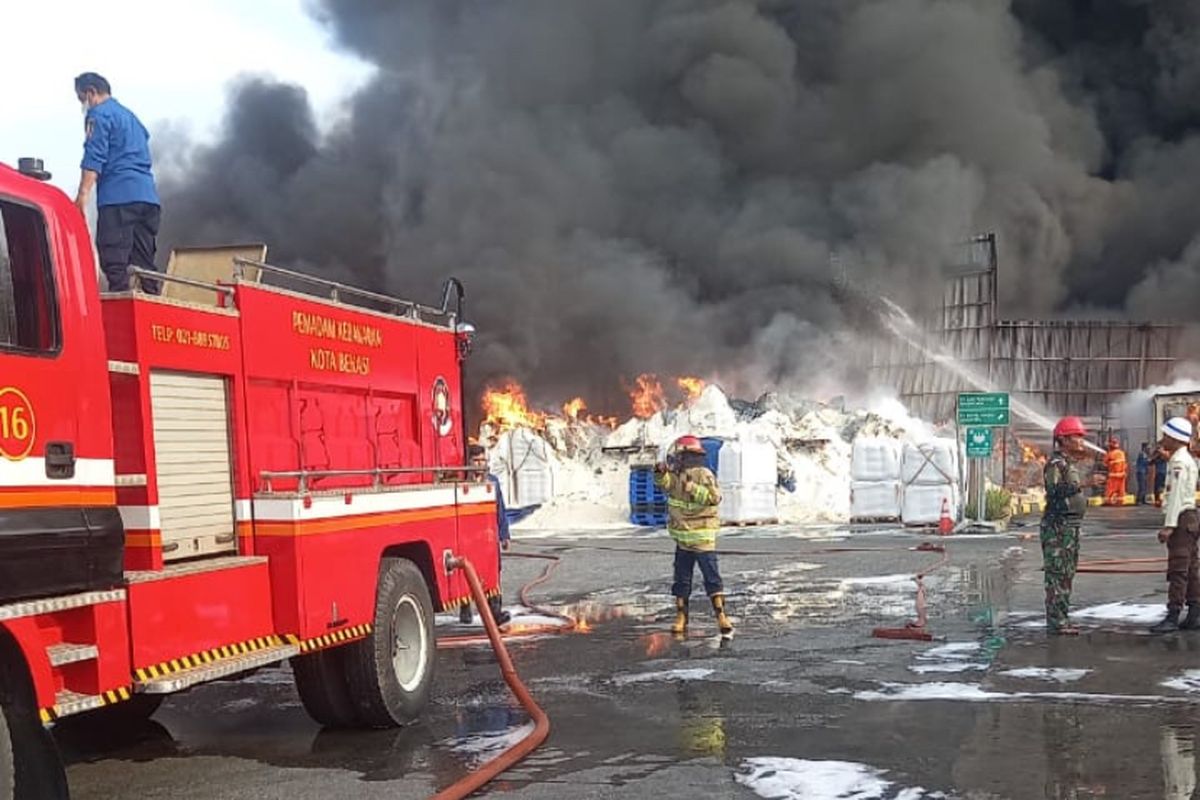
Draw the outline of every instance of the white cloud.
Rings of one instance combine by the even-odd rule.
[[[6,111],[0,119],[0,161],[12,164],[22,155],[43,157],[54,176],[54,183],[72,192],[77,181],[82,135],[82,118],[72,92],[72,77],[85,70],[100,72],[113,84],[115,96],[135,111],[152,132],[166,123],[181,124],[193,135],[204,139],[214,134],[221,118],[230,81],[244,73],[267,75],[305,85],[319,114],[327,120],[336,114],[338,102],[370,75],[370,66],[353,57],[334,50],[327,32],[304,12],[305,0],[213,0],[192,4],[163,3],[152,0],[110,0],[102,8],[75,0],[40,0],[7,7],[0,42],[0,74],[6,75]]]

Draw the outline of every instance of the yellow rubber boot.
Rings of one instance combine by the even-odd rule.
[[[676,615],[671,629],[673,634],[682,635],[686,633],[688,622],[688,601],[684,598],[676,598]]]
[[[720,632],[723,636],[728,636],[733,634],[734,628],[725,611],[724,595],[718,594],[711,597],[712,606],[716,615],[718,627]]]

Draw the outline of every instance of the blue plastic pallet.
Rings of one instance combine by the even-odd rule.
[[[630,518],[632,524],[640,526],[651,527],[660,527],[666,524],[666,514],[632,514]]]

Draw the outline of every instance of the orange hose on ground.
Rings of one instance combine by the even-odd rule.
[[[514,766],[545,741],[551,731],[548,717],[536,702],[517,674],[488,605],[486,596],[474,567],[467,559],[459,557],[450,560],[450,568],[464,570],[473,597],[498,661],[503,678],[517,699],[529,714],[534,724],[534,729],[528,736],[450,786],[434,795],[430,800],[462,800],[477,791],[500,774]]]
[[[573,632],[578,627],[578,622],[567,616],[546,608],[533,605],[528,601],[528,592],[532,589],[548,580],[559,565],[560,557],[542,553],[509,553],[509,557],[545,560],[550,562],[538,577],[522,586],[519,592],[520,602],[529,609],[544,616],[553,617],[563,620],[564,625],[523,625],[515,630],[502,630],[501,634],[507,638],[522,638],[553,633],[562,634]],[[464,634],[460,635],[440,637],[437,644],[439,648],[447,649],[480,644],[488,641],[488,636],[480,634]]]

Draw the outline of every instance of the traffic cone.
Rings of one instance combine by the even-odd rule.
[[[942,505],[938,529],[940,535],[949,535],[953,533],[954,523],[950,516],[947,498],[943,497]]]

